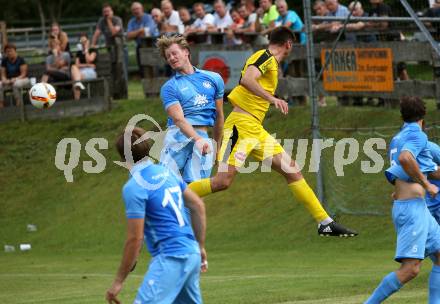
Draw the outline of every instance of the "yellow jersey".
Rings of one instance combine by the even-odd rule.
[[[241,72],[241,78],[245,73],[249,65],[252,65],[258,68],[262,75],[257,80],[263,89],[272,95],[274,95],[278,82],[278,71],[279,67],[276,59],[267,49],[263,49],[256,52],[248,58]],[[228,96],[229,99],[232,104],[237,106],[254,116],[262,123],[270,105],[270,102],[254,94],[240,84],[234,88]]]

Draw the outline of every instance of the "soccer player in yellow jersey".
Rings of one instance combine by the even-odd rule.
[[[248,58],[242,71],[239,85],[232,90],[228,97],[234,107],[231,113],[225,121],[223,141],[217,157],[219,164],[219,169],[215,177],[198,180],[188,186],[200,196],[227,189],[231,184],[240,167],[244,164],[246,158],[250,155],[260,161],[269,161],[273,169],[284,177],[295,199],[303,203],[314,218],[319,223],[318,230],[319,235],[336,236],[355,236],[357,233],[335,222],[326,212],[312,190],[308,185],[295,163],[276,140],[263,128],[262,123],[271,103],[284,114],[288,114],[288,105],[285,101],[274,96],[278,80],[279,63],[290,54],[295,37],[288,28],[278,27],[271,32],[269,39],[269,45],[267,49],[258,51]]]

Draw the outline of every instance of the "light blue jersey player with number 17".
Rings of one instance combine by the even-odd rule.
[[[161,165],[154,164],[150,161],[143,161],[148,156],[149,146],[146,141],[133,144],[144,135],[145,131],[136,127],[131,134],[131,141],[125,143],[124,134],[120,135],[116,144],[119,153],[129,168],[131,176],[123,188],[123,192],[127,221],[127,236],[122,260],[115,280],[105,296],[109,304],[120,303],[117,297],[128,274],[134,267],[144,238],[148,249],[152,257],[148,271],[138,291],[134,304],[170,304],[174,303],[197,304],[202,303],[199,282],[200,271],[207,271],[206,253],[204,248],[206,225],[206,218],[204,205],[201,199],[187,187],[185,183],[169,169]],[[124,153],[124,144],[131,148],[134,164],[128,163]],[[188,216],[184,211],[184,205],[191,210],[192,229]]]
[[[177,35],[159,37],[157,45],[164,58],[177,74],[168,80],[161,88],[161,98],[165,109],[169,117],[167,126],[168,128],[160,160],[163,164],[182,176],[184,181],[188,183],[204,178],[210,177],[214,156],[213,145],[207,134],[208,129],[213,127],[213,138],[217,144],[221,143],[224,122],[223,105],[224,83],[220,75],[214,72],[197,69],[190,63],[190,51],[188,43],[183,36]]]
[[[391,166],[386,170],[385,174],[389,182],[394,185],[392,216],[397,235],[397,239],[395,260],[402,264],[397,271],[388,273],[365,304],[376,304],[381,303],[399,289],[406,283],[416,277],[420,270],[422,260],[427,256],[431,257],[434,263],[429,280],[429,304],[440,304],[440,227],[429,211],[424,198],[426,192],[433,196],[437,195],[439,189],[427,180],[427,175],[437,170],[437,166],[432,160],[432,156],[429,149],[427,135],[422,131],[423,120],[426,113],[425,103],[419,98],[415,97],[401,99],[400,110],[405,123],[399,133],[391,141],[389,151]]]

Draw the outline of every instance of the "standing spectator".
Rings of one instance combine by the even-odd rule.
[[[92,45],[95,46],[100,35],[103,34],[105,39],[106,47],[114,46],[118,40],[123,41],[123,31],[124,33],[122,20],[119,16],[115,16],[112,7],[108,4],[104,4],[102,10],[102,17],[98,20],[96,28],[92,38]]]
[[[206,13],[204,6],[204,4],[200,2],[198,2],[193,5],[193,11],[197,18],[192,25],[188,30],[187,33],[198,32],[202,32],[206,31],[209,27],[214,27],[214,17],[211,13]]]
[[[24,59],[17,54],[16,47],[14,44],[9,43],[4,46],[5,57],[2,58],[1,62],[0,75],[1,79],[0,84],[0,108],[4,107],[5,94],[5,90],[12,88],[16,106],[20,105],[22,96],[21,95],[21,89],[24,87],[29,86],[30,82],[27,75],[28,71],[28,67]]]
[[[279,15],[275,5],[272,4],[272,0],[260,0],[259,3],[259,7],[257,11],[257,13],[260,18],[258,20],[257,30],[262,31],[268,29],[273,29],[275,26],[275,22]],[[263,28],[260,27],[262,26]]]
[[[239,6],[244,5],[249,13],[251,14],[256,12],[255,1],[253,0],[241,0]]]
[[[249,10],[249,8],[245,5],[247,4],[241,4],[238,8],[238,12],[243,20],[244,20],[244,22],[241,28],[236,29],[234,32],[237,33],[251,32],[255,32],[255,27],[257,18],[257,14]]]
[[[163,19],[163,15],[160,9],[156,8],[153,8],[151,11],[151,16],[157,27],[159,32],[159,36],[163,31],[162,30]]]
[[[45,83],[50,82],[55,82],[66,81],[70,80],[70,69],[71,57],[69,53],[61,51],[61,44],[59,40],[55,39],[51,41],[50,49],[51,48],[50,55],[46,57],[46,69],[45,74],[41,77],[41,82]]]
[[[323,0],[316,0],[313,5],[313,9],[316,15],[316,16],[320,16],[322,17],[327,16],[329,12],[325,3]],[[313,24],[312,27],[313,31],[320,31],[325,29],[326,25],[328,23],[326,20],[325,22],[321,22]]]
[[[113,8],[108,4],[104,4],[102,8],[102,17],[98,20],[96,28],[92,38],[92,46],[95,47],[98,39],[101,34],[104,35],[106,47],[110,49],[113,54],[112,62],[119,62],[119,52],[122,52],[122,67],[125,81],[128,81],[128,73],[127,69],[128,63],[128,49],[126,48],[123,34],[124,32],[122,20],[119,16],[114,16]]]
[[[366,23],[361,21],[356,22],[347,23],[346,30],[351,31],[357,31],[357,33],[350,33],[346,34],[347,40],[354,42],[358,41],[367,42],[373,42],[377,41],[376,36],[371,34],[365,34],[358,32],[366,27]],[[361,2],[357,1],[352,1],[349,5],[349,11],[352,11],[352,17],[368,17],[368,13],[366,13],[363,9]],[[340,30],[343,25],[341,24],[333,29]]]
[[[151,36],[155,37],[159,36],[159,32],[155,22],[152,17],[144,12],[144,9],[142,4],[138,2],[133,2],[131,6],[131,10],[133,17],[129,21],[127,27],[127,38],[130,40],[135,38],[136,44],[136,56],[137,64],[139,68],[139,73],[143,79],[143,70],[140,63],[140,54],[139,50],[141,46],[142,38]]]
[[[61,30],[59,23],[55,22],[53,22],[51,26],[51,29],[49,35],[49,39],[48,44],[51,45],[51,41],[55,39],[57,39],[60,41],[61,51],[65,51],[70,53],[70,49],[68,37],[67,33]]]
[[[284,0],[276,0],[276,5],[279,16],[276,21],[278,23],[283,26],[290,28],[293,32],[302,31],[304,26],[302,21],[296,12],[292,10],[288,10],[288,3]],[[295,33],[296,37],[299,34],[300,39],[299,40],[301,44],[306,44],[306,36],[304,32],[300,33]]]
[[[84,90],[85,88],[81,81],[81,80],[85,80],[96,79],[97,75],[95,62],[97,57],[97,50],[94,48],[90,48],[89,38],[88,40],[87,34],[84,33],[80,35],[80,47],[76,54],[75,64],[71,65],[71,76],[73,81],[75,82],[73,86],[74,95],[74,99],[76,100],[80,99],[80,90]]]
[[[222,32],[233,24],[233,21],[229,13],[226,8],[225,4],[223,0],[216,0],[214,3],[214,8],[215,12],[214,17],[214,28],[210,29],[218,31]]]
[[[172,2],[169,0],[162,0],[161,5],[161,9],[164,17],[161,30],[164,33],[178,33],[179,31],[179,27],[182,27],[183,25],[178,12],[174,10]]]
[[[195,20],[191,15],[187,7],[182,6],[178,8],[178,10],[179,16],[181,20],[184,27],[184,33],[195,21]]]

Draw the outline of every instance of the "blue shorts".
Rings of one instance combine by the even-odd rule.
[[[85,80],[97,79],[97,75],[95,69],[91,67],[83,67],[85,68],[80,68],[80,72]]]
[[[181,176],[186,183],[190,183],[196,180],[210,177],[213,165],[214,153],[213,145],[206,132],[200,130],[196,130],[197,134],[206,139],[210,143],[212,153],[202,156],[201,154],[195,146],[193,141],[189,139],[182,133],[178,127],[172,126],[167,131],[164,141],[164,147],[161,153],[160,162],[172,170],[177,174]]]
[[[190,254],[182,256],[166,256],[160,255],[153,257],[150,263],[148,271],[138,291],[134,304],[196,304],[203,303],[201,295],[199,283],[201,262],[200,254]]]
[[[397,235],[397,239],[395,260],[399,262],[403,259],[408,258],[423,260],[427,256],[440,251],[440,227],[434,218],[430,213],[423,198],[416,198],[407,200],[395,200],[393,205],[392,216]]]
[[[436,204],[434,205],[428,205],[428,210],[429,210],[431,214],[440,226],[440,204]]]

